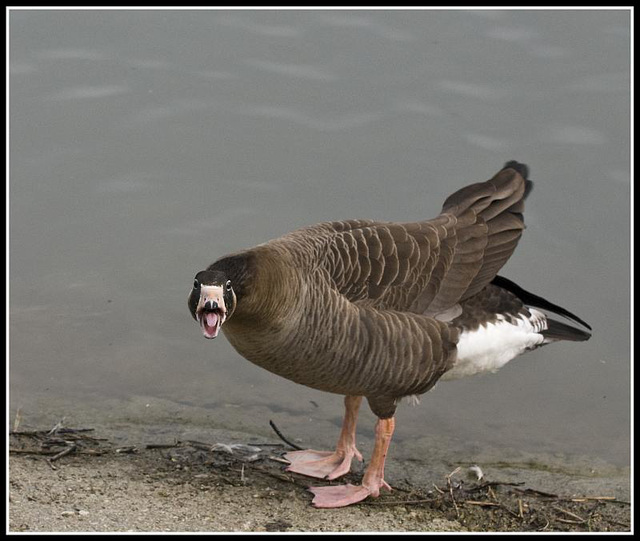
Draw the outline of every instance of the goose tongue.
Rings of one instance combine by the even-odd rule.
[[[204,336],[207,338],[215,338],[219,331],[221,325],[222,319],[219,313],[214,311],[204,312],[202,315],[201,323]]]

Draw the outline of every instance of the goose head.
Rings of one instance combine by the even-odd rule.
[[[222,326],[231,316],[236,306],[237,301],[232,282],[224,272],[217,270],[205,270],[199,272],[195,277],[188,301],[190,311],[195,320],[199,323],[203,334],[205,338],[212,339],[217,336]]]

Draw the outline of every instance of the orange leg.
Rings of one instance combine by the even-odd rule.
[[[349,472],[352,460],[355,457],[362,462],[363,458],[357,449],[355,440],[358,411],[362,400],[361,396],[345,396],[345,415],[341,432],[335,452],[325,451],[305,450],[286,453],[283,457],[292,463],[286,470],[317,478],[335,479]]]
[[[396,422],[393,417],[388,419],[379,419],[376,425],[374,448],[370,464],[365,473],[361,487],[350,484],[338,486],[314,487],[308,489],[314,494],[313,505],[320,508],[328,508],[343,507],[360,501],[369,496],[378,497],[381,489],[391,490],[390,486],[384,481],[384,468],[385,460]]]

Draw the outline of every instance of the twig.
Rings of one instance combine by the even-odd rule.
[[[303,450],[303,448],[293,443],[286,438],[280,431],[272,420],[270,420],[269,423],[271,427],[279,438],[291,447],[297,450]]]
[[[136,446],[132,445],[130,446],[129,446],[118,448],[115,449],[115,453],[120,454],[130,454],[137,453],[140,451],[139,450]]]
[[[550,522],[546,516],[544,516],[545,521],[546,519],[546,525],[541,528],[540,528],[536,531],[544,531],[549,527],[550,523]]]
[[[270,460],[281,463],[289,465],[290,463],[288,460],[280,458],[280,457],[273,456],[269,455],[271,456],[266,457]]]
[[[477,491],[486,488],[501,486],[522,486],[525,482],[505,482],[493,481],[491,482],[486,482],[471,488],[465,489],[469,492]]]
[[[200,450],[209,451],[213,451],[213,448],[215,444],[214,445],[201,442],[193,440],[188,440],[184,442],[177,442],[180,444],[188,444],[188,445]]]
[[[289,482],[306,488],[309,486],[306,484],[303,485],[299,482],[293,477],[283,474],[276,472],[271,471],[259,465],[248,463],[248,466],[252,469],[260,472],[275,478],[279,480]]]
[[[17,408],[16,414],[13,425],[13,432],[17,432],[19,426],[21,421],[22,416],[21,412],[21,408]]]
[[[433,498],[431,499],[402,500],[386,501],[373,501],[367,500],[360,502],[360,504],[373,505],[385,506],[402,505],[413,505],[427,503],[432,503],[440,500],[440,498]]]
[[[584,496],[586,497],[571,498],[570,501],[575,502],[583,502],[595,500],[596,501],[615,501],[617,497],[613,496]]]
[[[545,497],[547,498],[558,499],[558,495],[556,494],[546,492],[534,489],[528,488],[523,490],[521,489],[514,489],[524,494],[528,494],[532,495]]]
[[[145,447],[147,449],[162,449],[180,447],[180,442],[176,442],[172,444],[146,444]]]
[[[71,442],[69,442],[70,444],[63,450],[47,460],[50,462],[56,461],[57,460],[76,450],[77,447],[75,443]]]
[[[559,523],[560,522],[568,524],[582,524],[587,521],[581,521],[565,519],[558,517],[556,517],[556,519]]]
[[[49,435],[53,435],[54,434],[60,429],[63,427],[64,417],[48,432]]]
[[[552,506],[553,509],[557,511],[561,512],[570,517],[574,519],[580,521],[577,523],[583,523],[587,521],[583,518],[569,511],[556,506]],[[558,518],[558,520],[563,521],[562,519]]]
[[[455,469],[450,474],[446,476],[450,496],[456,512],[456,516],[459,518],[460,515],[458,507],[455,498],[453,494],[453,487],[451,481],[451,476],[456,473],[460,470],[460,466]]]
[[[466,500],[462,502],[465,504],[475,505],[485,507],[501,507],[502,505],[498,502],[482,501]]]
[[[73,434],[78,433],[95,431],[95,429],[93,428],[70,428],[62,427],[57,430],[58,435],[59,434]]]

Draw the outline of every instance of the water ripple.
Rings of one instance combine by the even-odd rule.
[[[232,208],[224,209],[205,219],[195,220],[189,222],[182,225],[173,226],[166,229],[167,234],[193,236],[231,226],[240,219],[257,214],[257,210],[245,207]]]
[[[351,29],[368,30],[380,37],[396,42],[406,42],[415,40],[415,37],[409,32],[395,28],[387,24],[377,21],[366,15],[357,15],[340,13],[340,15],[334,14],[321,16],[321,20],[334,27],[343,27]]]
[[[146,191],[154,187],[154,184],[148,180],[149,176],[147,175],[132,175],[119,178],[113,178],[101,181],[99,183],[96,189],[99,193],[120,193],[125,194],[136,193]]]
[[[9,67],[11,76],[12,75],[27,74],[35,72],[36,70],[35,66],[26,63],[16,62],[12,62]]]
[[[273,37],[281,37],[285,38],[298,37],[302,34],[300,30],[291,26],[267,24],[268,23],[259,23],[249,19],[245,16],[231,15],[218,15],[216,18],[216,23],[242,29],[254,34]]]
[[[469,133],[462,136],[473,145],[486,150],[495,151],[504,151],[510,146],[507,140],[497,138],[483,134],[475,134]]]
[[[599,92],[603,93],[618,92],[628,92],[630,88],[630,78],[628,72],[620,72],[616,73],[604,73],[588,76],[578,80],[564,87],[564,89],[577,92]]]
[[[312,128],[321,131],[338,131],[362,126],[378,120],[384,116],[381,112],[358,113],[346,113],[330,118],[319,118],[310,116],[290,108],[274,106],[254,106],[252,107],[245,107],[238,111],[239,113],[251,116],[272,118],[286,120]]]
[[[538,33],[523,27],[505,26],[496,26],[489,30],[486,35],[491,38],[509,42],[527,42],[538,36]]]
[[[331,81],[336,79],[335,75],[329,73],[323,70],[310,65],[290,64],[253,59],[248,59],[244,63],[261,70],[273,73],[299,78],[321,81]]]
[[[51,49],[43,50],[37,53],[36,56],[41,59],[52,60],[100,60],[105,58],[105,54],[102,52],[89,49],[69,48],[60,48],[58,49]]]
[[[114,96],[124,94],[129,92],[129,87],[122,85],[105,85],[103,86],[80,86],[68,88],[61,91],[50,96],[49,99],[56,100],[94,99]]]
[[[490,101],[502,99],[508,94],[504,89],[500,89],[487,85],[483,85],[461,81],[443,80],[438,83],[443,89],[462,96],[476,98],[481,100]]]
[[[436,106],[422,102],[422,101],[410,99],[404,100],[394,100],[393,108],[397,111],[402,112],[419,114],[427,116],[440,116],[443,114],[443,110]]]
[[[600,132],[594,129],[581,126],[569,125],[563,126],[554,126],[550,128],[548,134],[545,139],[555,143],[581,145],[602,145],[607,141],[606,137]]]

